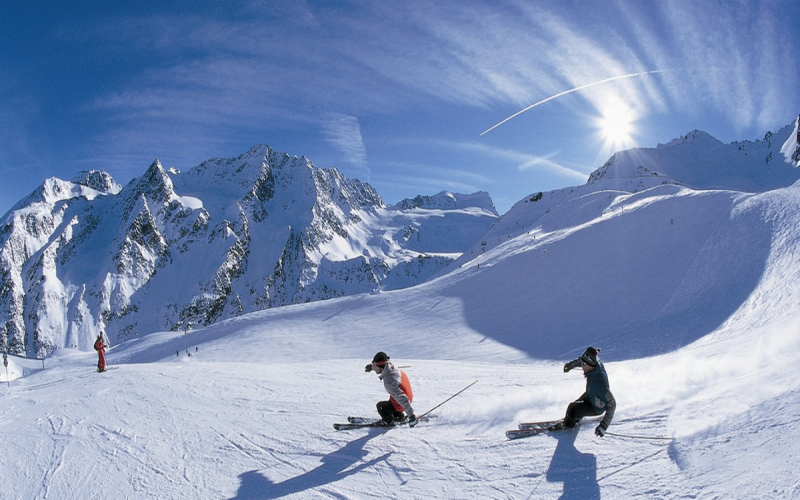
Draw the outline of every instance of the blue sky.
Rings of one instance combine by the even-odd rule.
[[[492,1],[188,2],[40,2],[4,2],[0,17],[0,214],[51,176],[68,179],[83,169],[105,169],[121,184],[143,174],[154,158],[184,171],[211,157],[236,157],[258,142],[309,159],[320,168],[335,166],[348,176],[371,182],[387,203],[444,190],[460,192],[488,191],[501,214],[529,193],[581,184],[617,150],[636,146],[652,147],[698,128],[725,142],[758,138],[794,121],[800,113],[799,2],[793,1]],[[545,102],[482,135],[484,131],[528,106],[576,88],[582,88]]]

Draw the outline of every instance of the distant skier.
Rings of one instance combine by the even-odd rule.
[[[105,355],[104,352],[106,347],[102,330],[99,335],[98,335],[94,344],[94,348],[98,354],[98,360],[97,371],[102,372],[106,371]]]
[[[390,396],[389,400],[376,403],[377,410],[382,419],[382,425],[391,426],[404,421],[407,413],[409,425],[413,427],[417,422],[411,403],[413,399],[413,394],[410,382],[406,374],[401,370],[395,367],[384,352],[378,352],[374,357],[372,362],[365,367],[366,372],[375,371],[383,382],[386,390]]]
[[[603,365],[597,358],[600,350],[589,346],[582,355],[564,366],[564,373],[568,372],[572,369],[581,366],[586,378],[586,392],[577,400],[569,404],[563,422],[563,427],[570,428],[575,426],[583,417],[606,414],[595,430],[596,436],[603,437],[613,418],[616,407],[615,399],[610,390],[607,374]]]

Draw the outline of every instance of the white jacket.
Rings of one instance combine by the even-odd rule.
[[[383,382],[386,390],[389,394],[403,409],[407,415],[414,415],[414,411],[411,405],[411,402],[403,391],[400,386],[402,382],[403,375],[402,371],[396,368],[392,362],[387,362],[382,371],[379,377]],[[407,387],[407,390],[411,391],[411,387]]]

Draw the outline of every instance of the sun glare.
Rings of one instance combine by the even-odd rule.
[[[599,133],[606,147],[612,149],[618,149],[628,147],[633,144],[632,134],[634,131],[635,113],[626,105],[618,100],[612,100],[602,111],[602,117],[598,119]]]

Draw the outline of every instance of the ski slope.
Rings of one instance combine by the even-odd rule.
[[[542,198],[549,212],[513,208],[490,233],[500,240],[458,262],[448,274],[417,287],[273,309],[242,316],[197,331],[156,333],[115,346],[107,354],[110,372],[97,375],[95,354],[62,349],[44,362],[10,358],[10,385],[0,385],[0,428],[5,452],[0,457],[5,479],[1,498],[21,499],[156,498],[160,499],[381,498],[800,498],[799,443],[800,381],[794,368],[800,347],[800,240],[800,184],[758,194],[657,185],[637,192],[598,184],[588,191]],[[595,420],[589,418],[576,430],[508,442],[503,433],[520,421],[556,418],[585,390],[580,372],[563,373],[562,366],[590,345],[599,345],[619,407],[606,438],[594,437]],[[332,424],[350,415],[373,416],[376,402],[387,397],[379,380],[362,369],[378,349],[387,352],[397,364],[405,366],[414,388],[414,407],[420,414],[477,379],[479,383],[437,410],[416,428],[333,431]]]

